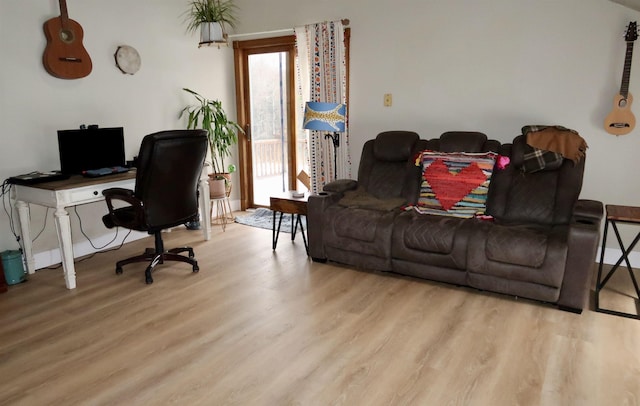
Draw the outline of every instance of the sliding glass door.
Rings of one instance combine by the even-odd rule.
[[[295,126],[294,57],[294,36],[267,39],[234,42],[238,113],[238,123],[245,129],[245,133],[240,139],[240,148],[242,209],[260,206],[268,206],[270,196],[296,188],[296,176],[306,160],[307,147],[304,140],[297,140]]]

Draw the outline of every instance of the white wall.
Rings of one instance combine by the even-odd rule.
[[[623,36],[628,21],[640,19],[639,13],[605,0],[269,0],[236,0],[241,9],[237,34],[286,29],[312,22],[350,18],[352,31],[350,120],[351,128],[351,154],[356,172],[362,145],[381,131],[392,129],[413,129],[427,139],[447,130],[477,130],[506,143],[526,124],[561,124],[578,130],[590,145],[582,197],[618,204],[640,205],[637,175],[640,171],[640,127],[627,136],[615,137],[606,133],[601,126],[620,84],[625,47]],[[44,21],[59,14],[57,0],[1,0],[0,5],[0,53],[2,60],[0,80],[0,174],[3,178],[35,170],[59,168],[55,131],[84,123],[125,127],[127,155],[133,157],[143,136],[156,130],[185,127],[176,114],[190,100],[179,90],[186,85],[221,100],[235,117],[232,49],[197,48],[197,36],[185,34],[182,16],[187,0],[68,0],[70,17],[81,23],[85,31],[84,43],[93,60],[93,72],[85,79],[66,81],[50,77],[42,67],[41,56],[46,42],[41,28]],[[143,57],[140,73],[126,77],[115,68],[112,55],[119,44],[135,46]],[[105,210],[101,204],[80,207],[83,224],[94,235],[105,233],[98,219]],[[57,246],[51,219],[42,236],[35,244],[35,252],[50,250]],[[16,249],[6,215],[0,216],[0,249]],[[636,51],[630,91],[640,95],[639,65]],[[32,209],[34,234],[44,225],[44,209]],[[386,109],[382,106],[383,93],[393,93],[394,106]],[[75,242],[82,241],[75,218],[72,212]]]
[[[42,55],[46,42],[42,27],[46,20],[59,15],[58,0],[1,0],[0,6],[0,53],[2,62],[0,80],[0,176],[4,179],[10,176],[37,170],[60,169],[57,147],[57,129],[77,128],[81,124],[97,124],[101,126],[123,126],[125,130],[125,147],[128,160],[136,155],[143,135],[156,131],[186,127],[185,121],[178,119],[178,112],[192,100],[181,88],[189,87],[211,98],[219,98],[230,114],[235,118],[235,105],[232,48],[197,48],[198,36],[186,33],[182,15],[188,4],[188,0],[96,0],[68,0],[69,16],[84,28],[84,45],[93,60],[93,71],[88,77],[76,80],[62,80],[50,76],[42,67]],[[113,55],[118,45],[123,44],[134,46],[142,56],[141,70],[135,75],[124,75],[116,68]],[[106,230],[99,219],[107,210],[103,202],[79,207],[83,227],[92,238],[105,234]],[[34,244],[34,252],[45,252],[58,246],[50,210],[44,233]],[[17,249],[18,245],[10,231],[8,217],[3,214],[0,218],[0,250]],[[36,235],[45,223],[45,210],[32,205],[32,233]],[[74,242],[78,244],[86,240],[79,231],[75,213],[71,211]]]
[[[242,10],[240,33],[276,30],[326,20],[349,19],[352,31],[351,50],[351,92],[349,112],[353,174],[357,173],[360,151],[364,142],[383,130],[404,129],[417,131],[424,138],[433,138],[448,130],[477,130],[503,142],[510,142],[525,124],[559,124],[575,129],[586,139],[589,147],[582,197],[608,203],[640,206],[640,125],[629,135],[616,137],[604,132],[603,121],[612,108],[613,97],[619,90],[626,47],[624,40],[625,28],[629,21],[640,20],[640,13],[605,0],[341,0],[238,0]],[[640,50],[634,54],[630,92],[640,95]],[[383,107],[383,93],[392,93],[394,105],[389,108]],[[634,109],[640,120],[640,101]]]

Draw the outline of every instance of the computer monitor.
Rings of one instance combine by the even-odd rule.
[[[85,129],[63,130],[58,130],[58,141],[61,171],[64,174],[72,175],[81,173],[86,170],[97,169],[108,167],[125,166],[124,132],[122,127],[116,127],[114,128],[91,128]]]

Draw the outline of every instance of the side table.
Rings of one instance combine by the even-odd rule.
[[[276,250],[282,219],[284,214],[291,214],[292,218],[291,231],[291,240],[294,240],[299,225],[307,255],[309,255],[308,245],[303,225],[301,220],[301,216],[307,216],[307,205],[309,194],[305,193],[303,197],[293,197],[290,191],[289,192],[270,197],[270,208],[273,212],[272,245],[272,249]],[[277,227],[276,226],[276,215],[279,211],[280,216]]]
[[[603,237],[596,289],[595,305],[598,312],[630,318],[636,319],[640,319],[640,314],[627,313],[606,309],[600,308],[600,292],[605,286],[609,280],[622,263],[624,261],[626,265],[628,272],[635,289],[636,295],[640,301],[640,290],[628,257],[640,239],[640,230],[629,246],[625,248],[621,237],[617,227],[618,223],[630,224],[640,226],[640,207],[612,205],[606,205],[606,219]],[[615,264],[607,274],[603,280],[602,276],[603,262],[609,225],[611,224],[621,250],[622,254]]]

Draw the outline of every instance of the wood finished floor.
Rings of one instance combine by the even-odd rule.
[[[579,315],[563,312],[544,304],[437,283],[365,272],[329,264],[316,264],[307,259],[300,237],[292,245],[288,234],[281,235],[277,252],[271,252],[271,231],[231,223],[225,233],[214,226],[212,241],[203,242],[199,231],[176,230],[165,234],[166,246],[193,245],[202,271],[194,275],[186,264],[162,265],[154,275],[155,283],[144,285],[143,264],[128,265],[122,275],[114,275],[114,261],[140,252],[152,242],[148,239],[130,243],[119,251],[95,256],[77,264],[78,289],[66,291],[61,270],[40,270],[27,281],[0,295],[0,405],[517,405],[640,405],[640,321],[586,311]]]

